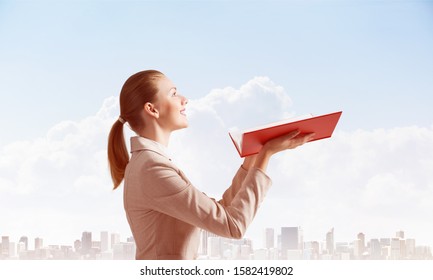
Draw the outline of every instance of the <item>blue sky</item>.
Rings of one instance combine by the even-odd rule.
[[[126,77],[140,69],[155,68],[164,71],[189,98],[197,98],[218,87],[239,86],[254,76],[268,76],[287,90],[294,102],[294,110],[300,114],[344,110],[346,115],[341,124],[343,129],[390,127],[399,125],[428,124],[432,118],[433,68],[433,3],[428,1],[184,1],[3,1],[0,5],[0,92],[2,101],[0,106],[1,124],[5,132],[0,143],[43,135],[49,127],[61,120],[80,118],[95,112],[107,96],[116,95]]]
[[[414,146],[428,145],[433,123],[433,1],[1,1],[0,7],[0,124],[2,128],[0,147],[3,156],[0,175],[19,163],[7,161],[22,140],[36,147],[41,139],[51,139],[59,130],[63,136],[71,126],[82,128],[86,119],[108,109],[112,119],[117,111],[107,100],[118,93],[125,79],[132,74],[143,69],[159,69],[168,75],[182,93],[192,100],[204,99],[210,92],[218,89],[228,93],[250,83],[254,85],[268,85],[274,93],[281,87],[292,101],[290,108],[278,108],[278,112],[286,110],[291,114],[302,115],[308,113],[318,114],[341,110],[345,111],[337,128],[341,134],[336,142],[341,143],[361,133],[362,139],[373,140],[385,130],[383,138],[403,142],[408,158]],[[373,187],[381,182],[408,181],[396,193],[404,196],[407,186],[418,183],[405,178],[394,177],[404,166],[390,166],[386,172],[378,174],[367,172],[370,180],[354,183],[365,186],[363,198],[374,196]],[[250,123],[263,123],[262,107],[271,112],[275,107],[275,96],[256,102],[236,103]],[[415,195],[430,194],[433,188],[432,179],[427,176],[421,183],[428,187]],[[217,114],[222,116],[238,108],[218,106]],[[412,160],[423,164],[429,160],[417,152]],[[201,176],[195,173],[193,166],[186,166],[193,178],[200,182]],[[420,138],[412,139],[406,135],[396,139],[397,133],[414,133]],[[315,236],[330,228],[333,224],[324,224]],[[191,125],[191,134],[204,141],[197,131]],[[275,170],[288,164],[282,158]],[[314,218],[328,206],[322,204],[323,209],[311,214]],[[12,199],[23,199],[16,194],[8,194]],[[197,119],[192,118],[191,123],[202,127]],[[385,154],[378,162],[388,162]],[[224,128],[216,131],[226,137]],[[275,178],[286,178],[276,171]],[[407,176],[417,174],[415,170],[410,170]],[[29,195],[26,199],[35,200],[37,196]],[[353,168],[364,163],[354,161]],[[261,80],[254,77],[266,77],[270,80]],[[6,176],[9,181],[21,181]],[[302,218],[295,224],[302,225]],[[192,106],[198,113],[200,108]],[[235,167],[235,161],[228,166]]]

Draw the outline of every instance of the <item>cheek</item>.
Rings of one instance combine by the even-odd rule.
[[[166,117],[170,118],[171,117],[176,117],[176,115],[178,111],[178,109],[176,105],[170,102],[167,102],[163,108],[162,114]]]

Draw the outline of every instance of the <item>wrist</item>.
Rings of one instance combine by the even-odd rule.
[[[266,171],[268,164],[268,163],[270,159],[273,154],[269,149],[262,149],[258,154],[255,162],[254,167],[263,170],[261,171]]]
[[[259,154],[261,153],[269,157],[270,157],[276,153],[279,151],[277,151],[268,145],[268,143],[264,144],[266,145],[263,145],[262,149],[260,150]]]

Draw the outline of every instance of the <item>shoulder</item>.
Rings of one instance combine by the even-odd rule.
[[[167,167],[177,169],[170,159],[164,155],[153,150],[148,149],[144,149],[133,153],[129,163],[128,164],[129,168],[137,171],[140,170],[144,171],[148,171],[154,167]]]

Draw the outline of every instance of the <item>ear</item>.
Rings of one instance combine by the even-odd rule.
[[[159,118],[159,112],[155,106],[155,105],[149,102],[148,102],[144,104],[144,110],[145,114],[156,118]]]

